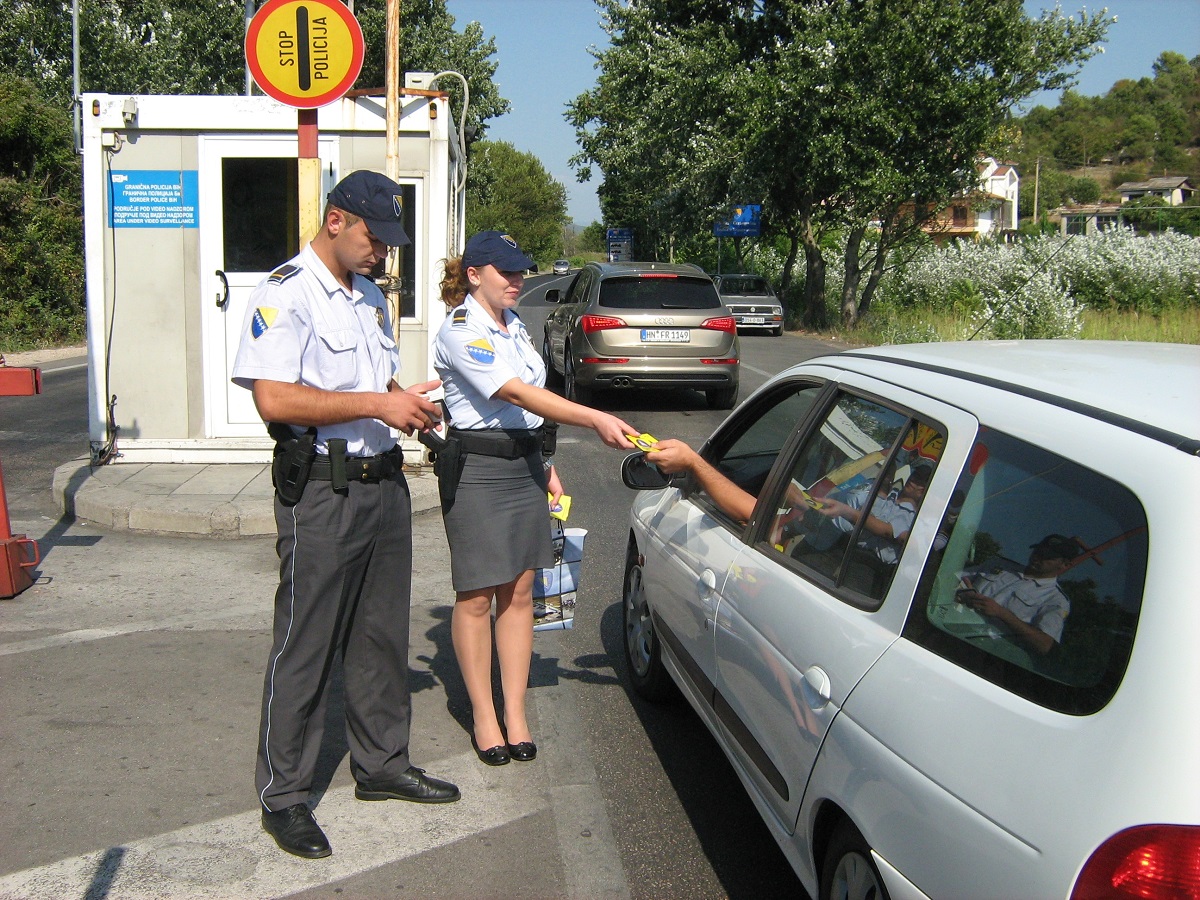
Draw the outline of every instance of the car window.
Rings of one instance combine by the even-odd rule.
[[[720,284],[720,293],[724,295],[753,296],[771,296],[771,289],[765,280],[758,278],[750,278],[746,279],[723,279]]]
[[[794,382],[780,386],[770,394],[758,398],[745,408],[715,436],[705,454],[711,464],[744,491],[758,498],[781,450],[807,415],[824,389],[820,384]],[[693,496],[703,499],[719,514],[724,515],[702,489]]]
[[[1120,681],[1131,650],[1141,604],[1148,543],[1146,516],[1136,496],[1121,484],[1051,452],[1001,432],[983,428],[960,477],[903,633],[905,637],[1009,690],[1052,709],[1081,715],[1096,711],[1110,699]]]
[[[841,393],[802,445],[781,492],[768,532],[768,541],[789,563],[851,591],[853,602],[866,608],[877,608],[887,592],[944,445],[944,428],[867,398]]]
[[[710,279],[652,275],[648,276],[623,276],[607,278],[600,283],[599,305],[603,307],[625,309],[714,309],[720,307],[720,299]]]
[[[589,285],[591,284],[594,277],[592,270],[584,268],[572,283],[566,298],[567,304],[581,303],[586,300]]]

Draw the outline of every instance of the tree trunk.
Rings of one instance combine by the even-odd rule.
[[[794,280],[794,271],[799,252],[799,238],[797,232],[789,227],[787,234],[789,244],[786,258],[782,269],[781,280],[778,290],[784,305],[785,327],[794,328],[803,316],[791,309],[792,292],[791,288]]]
[[[875,292],[881,279],[885,266],[887,256],[885,240],[887,236],[886,229],[881,235],[867,283],[862,293],[859,305],[859,318],[864,317],[869,310]]]
[[[844,256],[844,278],[842,287],[840,307],[842,324],[847,329],[853,328],[858,319],[858,287],[861,276],[860,259],[861,245],[866,228],[865,224],[854,227],[849,233]]]
[[[806,206],[800,210],[801,232],[801,242],[805,253],[806,265],[804,292],[804,324],[815,329],[823,329],[828,327],[828,319],[825,302],[825,263],[822,252],[812,227],[811,208]]]

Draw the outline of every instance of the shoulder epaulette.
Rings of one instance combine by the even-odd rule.
[[[452,324],[457,325],[465,324],[467,320],[467,310],[465,305],[458,307],[452,311]]]
[[[268,279],[271,283],[280,284],[301,271],[300,267],[290,264],[284,264],[273,271]]]

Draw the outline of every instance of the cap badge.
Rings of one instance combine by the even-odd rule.
[[[518,243],[510,236],[506,234],[500,236],[503,241],[504,241],[514,249],[518,249]]]
[[[392,199],[395,216],[400,219],[403,214],[403,201],[401,195],[393,195]]]

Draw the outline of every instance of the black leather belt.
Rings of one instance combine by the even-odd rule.
[[[505,430],[460,430],[452,427],[449,431],[449,437],[458,439],[464,452],[509,459],[522,458],[536,451],[540,452],[542,444],[542,429],[520,430],[511,429]]]
[[[377,483],[402,470],[403,458],[401,449],[398,445],[385,452],[369,457],[345,457],[345,474],[347,481],[354,481],[366,483]],[[313,462],[309,475],[310,479],[328,481],[332,480],[332,465],[329,456],[319,455]]]

